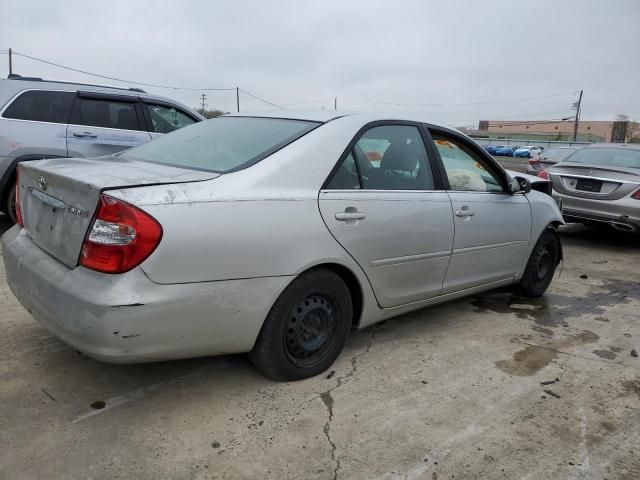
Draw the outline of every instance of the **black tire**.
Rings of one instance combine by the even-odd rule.
[[[5,202],[6,207],[6,211],[12,223],[17,223],[16,204],[16,185],[15,183],[9,188]]]
[[[249,356],[252,362],[259,371],[273,380],[282,381],[300,380],[320,374],[332,365],[342,350],[351,327],[353,312],[352,301],[348,287],[338,275],[325,269],[316,269],[300,275],[284,290],[271,309],[264,323],[255,345]]]
[[[552,280],[559,261],[560,247],[556,234],[546,229],[539,238],[534,248],[528,261],[522,278],[516,287],[516,293],[522,296],[534,298],[542,296],[545,292]]]

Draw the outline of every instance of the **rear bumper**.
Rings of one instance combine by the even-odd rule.
[[[121,275],[106,275],[80,267],[70,269],[43,251],[32,242],[23,230],[15,226],[2,237],[3,254],[8,284],[20,302],[38,322],[66,343],[78,350],[100,360],[115,363],[130,363],[251,351],[263,322],[270,308],[292,277],[269,277],[241,280],[164,285],[155,284],[138,268]]]
[[[563,216],[568,221],[574,221],[584,223],[605,223],[615,228],[631,232],[640,232],[640,201],[626,197],[618,200],[597,200],[581,198],[562,194],[554,190],[552,195],[556,200],[561,199],[563,207]]]

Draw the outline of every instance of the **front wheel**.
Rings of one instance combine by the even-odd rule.
[[[17,223],[16,204],[16,185],[14,184],[9,190],[7,194],[6,201],[6,211],[13,224]]]
[[[559,241],[555,234],[549,230],[545,230],[539,238],[532,252],[527,264],[522,278],[516,287],[516,292],[520,295],[533,298],[542,296],[551,282],[555,272],[556,267],[559,263],[560,249]]]
[[[256,368],[269,378],[280,381],[298,380],[314,376],[324,371],[331,366],[342,350],[352,323],[353,308],[349,289],[338,275],[328,270],[318,269],[303,274],[294,280],[279,297],[267,317],[253,349],[249,356]]]

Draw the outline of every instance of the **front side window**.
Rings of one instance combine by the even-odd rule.
[[[182,111],[173,107],[164,105],[145,103],[144,107],[148,113],[149,118],[151,121],[151,125],[148,125],[150,131],[157,133],[169,133],[177,129],[189,126],[197,121]]]
[[[457,139],[441,136],[436,132],[432,132],[433,138],[437,149],[441,157],[449,182],[451,190],[466,191],[491,192],[503,192],[504,190],[497,176],[486,168],[482,159],[468,147]]]
[[[78,98],[74,105],[71,119],[71,123],[75,125],[80,125],[118,129],[129,130],[139,130],[139,124],[136,110],[135,103],[123,102],[99,99]]]
[[[13,101],[13,103],[5,110],[3,117],[5,118],[56,123],[68,123],[75,94],[74,92],[46,91],[28,91],[23,93]]]
[[[243,169],[259,161],[302,136],[319,125],[318,122],[273,118],[233,117],[218,117],[183,128],[122,153],[122,155],[132,159],[180,167],[211,171],[223,173]]]
[[[373,127],[366,131],[358,140],[326,186],[330,189],[353,189],[357,188],[379,190],[434,190],[435,186],[433,175],[423,140],[417,127],[405,125],[385,125]]]

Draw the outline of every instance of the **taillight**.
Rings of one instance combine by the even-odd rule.
[[[637,200],[640,200],[640,189],[637,189],[631,196],[631,197]]]
[[[533,168],[537,170],[538,170],[541,168],[541,164],[538,158],[537,157],[533,157],[528,160],[528,164]]]
[[[537,177],[548,180],[549,179],[549,175],[547,169],[545,169],[538,172]]]
[[[23,227],[23,221],[21,209],[20,204],[20,176],[21,168],[18,164],[16,171],[16,183],[15,198],[16,220],[17,224],[21,227]]]
[[[105,194],[101,194],[97,211],[83,245],[80,257],[80,264],[87,268],[105,273],[123,273],[132,269],[144,261],[156,248],[162,237],[162,226],[151,216],[137,207]]]

